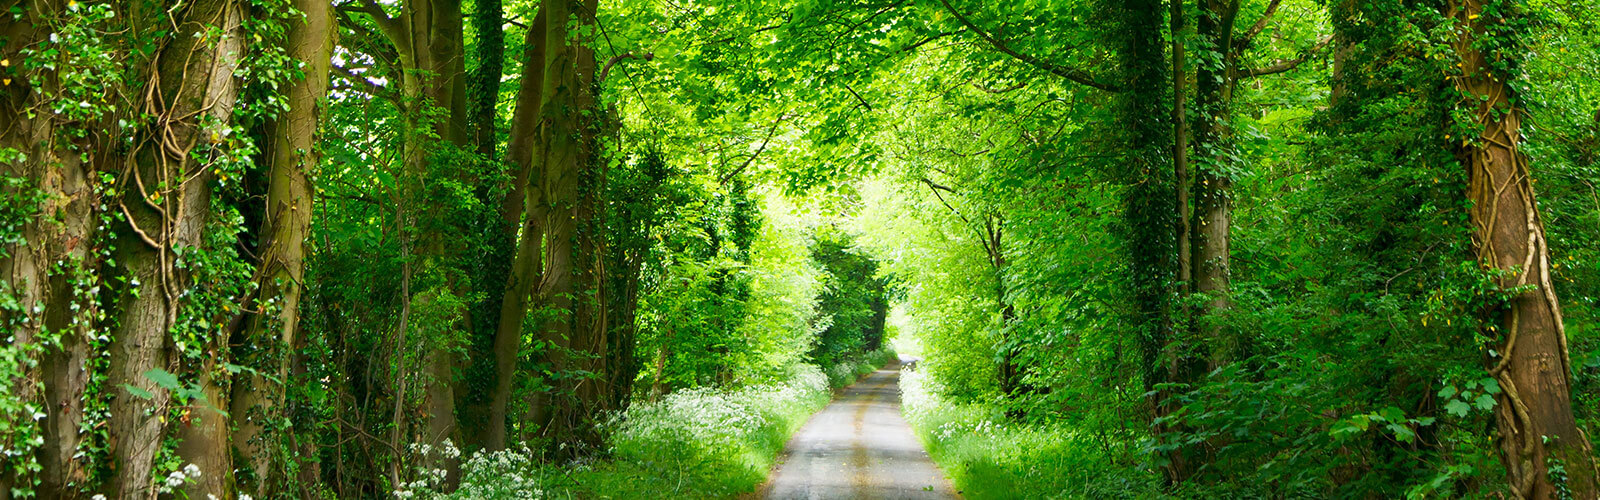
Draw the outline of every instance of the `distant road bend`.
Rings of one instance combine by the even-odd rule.
[[[783,457],[763,490],[764,499],[960,499],[925,451],[900,413],[898,382],[900,364],[896,363],[880,369],[849,388],[838,398],[810,419],[788,443]]]

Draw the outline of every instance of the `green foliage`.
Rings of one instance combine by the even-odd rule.
[[[817,306],[818,322],[826,324],[810,354],[815,363],[826,366],[837,364],[851,356],[880,349],[884,339],[889,297],[889,279],[879,276],[877,261],[853,248],[851,237],[828,229],[819,229],[812,244],[811,257],[817,263],[822,273],[823,290],[819,297]]]
[[[1064,422],[1039,425],[1013,423],[991,405],[967,403],[941,398],[938,380],[919,370],[904,369],[900,381],[903,413],[933,458],[940,464],[957,490],[967,498],[1147,498],[1160,496],[1160,479],[1151,470],[1139,467],[1141,458],[1137,450],[1126,445],[1131,436],[1126,432],[1107,434],[1088,432]]]

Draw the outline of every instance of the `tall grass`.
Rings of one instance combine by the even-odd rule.
[[[1011,422],[997,409],[982,404],[963,404],[943,399],[926,375],[917,370],[905,369],[900,378],[902,412],[935,461],[941,466],[957,489],[968,499],[1057,498],[1146,498],[1159,495],[1158,476],[1128,461],[1127,457],[1105,447],[1103,440],[1092,439],[1069,424],[1031,424]]]
[[[445,498],[496,500],[538,498],[631,499],[678,498],[730,498],[753,490],[763,482],[790,436],[815,412],[831,401],[831,390],[850,384],[893,359],[894,353],[880,350],[823,370],[808,364],[798,365],[784,382],[727,389],[706,387],[677,391],[654,401],[635,403],[607,424],[609,454],[599,459],[559,465],[543,463],[526,450],[475,454],[463,464],[460,488]]]

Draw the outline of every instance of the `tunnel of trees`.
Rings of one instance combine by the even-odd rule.
[[[788,435],[838,389],[901,353],[922,358],[901,380],[905,416],[952,480],[970,497],[1600,498],[1600,55],[1600,5],[1590,0],[404,0],[9,0],[0,29],[0,498],[732,498],[758,486]]]

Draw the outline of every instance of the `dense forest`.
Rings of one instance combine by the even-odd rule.
[[[757,491],[791,435],[838,390],[897,358],[904,418],[955,487],[968,498],[1600,498],[1600,4],[1588,0],[398,0],[1,0],[0,41],[0,498],[731,498]]]

